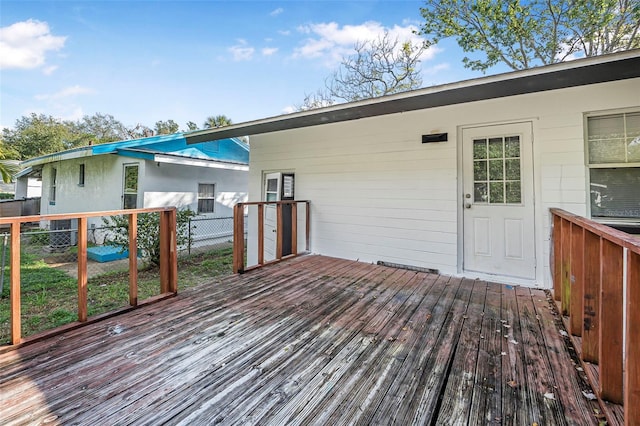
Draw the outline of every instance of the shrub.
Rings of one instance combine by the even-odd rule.
[[[137,225],[138,227],[138,245],[139,255],[145,260],[155,265],[159,265],[160,261],[160,252],[159,213],[144,213],[138,215]],[[109,218],[103,218],[104,224],[111,229],[112,233],[105,241],[105,244],[120,247],[123,252],[129,248],[128,229],[128,217],[126,216],[112,216]],[[189,226],[189,219],[195,215],[195,212],[187,208],[177,212],[177,245],[181,247],[191,243],[192,239],[192,231]]]

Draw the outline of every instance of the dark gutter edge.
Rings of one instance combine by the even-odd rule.
[[[640,55],[616,61],[603,62],[591,65],[495,81],[457,88],[377,102],[375,103],[321,111],[314,114],[291,117],[283,116],[253,124],[232,126],[228,129],[222,128],[203,134],[185,137],[188,144],[192,144],[207,141],[286,130],[347,121],[358,119],[464,103],[546,91],[621,80],[640,77]]]

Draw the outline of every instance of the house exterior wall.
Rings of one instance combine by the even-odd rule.
[[[536,280],[524,284],[550,286],[549,260],[550,207],[558,207],[583,216],[587,213],[588,193],[585,159],[584,118],[585,113],[640,106],[640,78],[461,104],[252,136],[249,189],[250,200],[261,200],[264,172],[291,171],[295,173],[295,198],[311,200],[311,252],[368,262],[383,261],[436,269],[445,274],[462,274],[462,246],[461,129],[470,126],[520,122],[532,122],[535,201],[535,237],[537,268]],[[421,144],[421,134],[448,133],[448,142]],[[492,277],[498,281],[505,277]]]
[[[198,167],[188,167],[172,164],[148,162],[145,173],[144,207],[158,207],[170,205],[174,205],[182,208],[187,207],[197,212],[198,204],[198,183],[215,184],[215,197],[216,201],[213,213],[206,213],[207,217],[233,217],[233,205],[241,201],[247,201],[248,173],[245,171]]]

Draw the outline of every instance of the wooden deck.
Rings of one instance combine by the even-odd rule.
[[[409,271],[319,256],[304,256],[184,292],[174,298],[0,354],[0,424],[247,424],[375,424],[464,425],[468,424],[551,425],[596,425],[598,406],[582,394],[589,389],[571,358],[552,305],[543,291]]]

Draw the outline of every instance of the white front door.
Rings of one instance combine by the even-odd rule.
[[[276,259],[276,249],[277,213],[275,204],[267,204],[264,208],[264,260],[268,261]],[[269,173],[265,175],[264,184],[264,192],[263,201],[280,201],[281,187],[281,173]]]
[[[516,123],[463,129],[463,246],[463,270],[468,271],[527,279],[535,279],[534,191],[533,184],[532,123]]]

